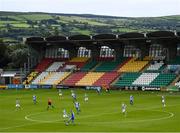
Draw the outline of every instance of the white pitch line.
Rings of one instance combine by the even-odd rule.
[[[96,124],[97,123],[114,123],[112,122],[121,123],[127,123],[140,122],[151,121],[155,121],[159,120],[168,119],[174,116],[175,115],[171,112],[156,110],[149,110],[152,111],[163,112],[167,114],[169,114],[169,116],[161,117],[161,118],[145,119],[138,120],[132,121],[118,121],[102,122],[92,122]],[[54,123],[56,122],[61,123],[64,121],[62,120],[46,121],[44,120],[37,120],[29,118],[28,117],[35,115],[41,114],[46,112],[42,112],[42,113],[31,114],[26,116],[25,117],[26,120],[31,121],[43,123]],[[110,112],[108,113],[103,113],[95,115],[89,115],[79,118],[76,119],[81,119],[90,117],[94,117],[104,115],[119,113],[120,112]],[[91,122],[83,122],[86,123],[93,123]],[[130,112],[134,111],[133,109],[132,111],[128,111]],[[148,109],[143,109],[146,110]]]
[[[21,127],[28,125],[34,125],[40,123],[48,123],[46,122],[42,122],[44,121],[39,122],[36,120],[32,120],[31,118],[31,120],[27,117],[31,115],[36,115],[34,114],[28,114],[30,115],[26,115],[24,118],[27,120],[26,118],[28,118],[28,121],[37,122],[39,123],[26,124],[14,126],[4,128],[0,128],[0,130],[4,130],[9,129]],[[98,116],[102,115],[111,114],[113,113],[111,112],[107,113],[104,113],[96,115],[90,115],[83,117],[81,117],[82,119],[85,118]],[[146,109],[141,108],[135,109],[138,110],[145,110],[152,109],[161,108],[161,106],[156,106],[158,107],[144,108]],[[170,107],[180,105],[180,104],[176,104],[174,105],[169,105],[165,107]],[[53,121],[55,122],[59,122],[59,123],[63,120],[58,120],[60,121]],[[174,115],[172,112],[168,112],[173,114],[170,115],[173,115],[172,118]],[[40,114],[38,113],[37,113],[35,114]],[[132,111],[134,111],[133,109]],[[44,111],[43,113],[45,113]],[[117,113],[116,111],[115,113]]]
[[[169,114],[169,116],[158,118],[149,119],[145,119],[130,121],[115,121],[101,122],[82,122],[85,123],[90,123],[97,124],[101,124],[108,123],[106,124],[113,123],[131,123],[144,122],[155,121],[167,119],[174,117],[174,114],[171,112],[161,111],[157,111],[159,112],[163,112]],[[154,111],[156,110],[151,110]]]

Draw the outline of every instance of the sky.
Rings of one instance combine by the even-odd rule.
[[[29,12],[44,12],[53,13],[84,14],[88,14],[105,15],[111,16],[132,17],[154,17],[161,16],[176,15],[180,15],[180,0],[0,0],[0,11],[8,11]]]

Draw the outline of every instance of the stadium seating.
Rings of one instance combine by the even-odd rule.
[[[73,58],[67,62],[66,61],[66,65],[74,65],[79,69],[83,67],[89,59],[90,58],[84,57],[75,57]]]
[[[85,64],[81,69],[81,71],[89,71],[98,64],[98,62],[93,60],[94,61],[90,61]]]
[[[104,86],[109,87],[112,82],[117,78],[119,74],[116,72],[106,72],[103,76],[98,79],[93,85],[94,86],[102,86],[103,87]]]
[[[59,70],[60,67],[63,67],[64,62],[54,62],[48,67],[49,68],[45,70],[48,71],[53,72],[54,70],[54,72]]]
[[[22,83],[24,84],[28,84],[37,76],[38,72],[31,72],[27,77],[27,79]]]
[[[176,84],[175,82],[175,87],[176,85],[179,89],[180,87],[180,82],[179,80]]]
[[[102,72],[90,72],[88,73],[80,80],[74,85],[78,86],[92,86],[98,79],[104,75],[104,73]]]
[[[147,86],[160,74],[158,73],[143,73],[131,84],[136,85],[140,86],[138,85],[142,86],[140,85]]]
[[[71,75],[65,80],[64,80],[62,84],[64,85],[73,86],[86,75],[86,72],[78,72],[74,73]]]
[[[43,72],[53,61],[54,60],[49,58],[45,58],[41,60],[41,61],[37,66],[35,70],[35,71],[39,72]]]
[[[177,57],[169,62],[169,64],[175,65],[179,65],[180,63],[180,56],[177,56]]]
[[[119,72],[138,72],[142,70],[148,63],[148,61],[140,61],[135,58],[131,58],[128,62],[123,65],[118,71]]]
[[[70,73],[71,72],[52,72],[44,78],[40,83],[40,84],[51,85],[57,85],[58,84],[67,77]]]
[[[159,74],[150,84],[150,86],[155,87],[159,87],[168,86],[176,77],[176,75],[174,74]]]
[[[139,73],[126,73],[120,77],[119,78],[114,85],[114,86],[119,87],[132,86],[132,84],[134,81],[135,80],[142,74]]]
[[[86,62],[90,59],[87,57],[76,57],[72,58],[69,62]]]
[[[151,72],[152,71],[153,72],[154,71],[155,72],[159,70],[161,70],[161,69],[164,64],[163,62],[158,63],[154,62],[156,63],[150,65],[147,69],[146,71]]]
[[[42,81],[46,78],[45,77],[49,75],[49,77],[51,73],[49,72],[42,72],[41,74],[37,76],[35,80],[32,81],[32,84],[40,84],[40,82],[44,82]]]
[[[95,71],[100,72],[109,72],[115,70],[120,64],[124,62],[125,58],[119,58],[118,60],[114,61],[105,61],[101,63],[98,67],[96,67]]]

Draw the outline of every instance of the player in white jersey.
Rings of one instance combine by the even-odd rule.
[[[164,108],[166,106],[165,102],[165,98],[166,97],[162,96],[162,104]]]
[[[85,92],[84,101],[87,102],[88,101],[88,97],[86,93]]]
[[[20,102],[20,101],[17,97],[16,100],[16,110],[19,109],[21,109]]]
[[[123,115],[127,116],[126,115],[126,107],[127,107],[125,103],[122,103],[122,107],[121,107]]]
[[[97,93],[100,94],[101,92],[101,87],[97,87]]]
[[[76,99],[76,95],[72,90],[71,95],[74,101],[78,100]]]
[[[77,112],[78,115],[80,111],[80,104],[77,100],[74,104]]]
[[[61,90],[60,88],[58,92],[60,97],[63,95]]]
[[[68,116],[66,110],[64,108],[63,113],[63,118],[68,118]]]

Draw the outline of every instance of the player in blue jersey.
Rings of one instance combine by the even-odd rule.
[[[133,95],[130,95],[130,104],[133,105],[134,103],[134,99]]]
[[[70,118],[69,119],[69,120],[64,124],[69,125],[70,121],[73,125],[74,124],[75,116],[74,112],[71,110]]]
[[[78,115],[80,111],[80,104],[77,100],[75,103],[74,101],[74,105],[76,109]]]
[[[37,99],[36,95],[34,95],[32,96],[33,100],[33,103],[36,104],[37,103]]]

